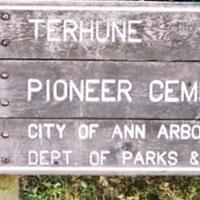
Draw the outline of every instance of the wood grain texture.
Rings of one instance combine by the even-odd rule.
[[[200,8],[199,4],[156,4],[146,3],[142,4],[138,3],[105,3],[100,2],[96,3],[64,3],[57,7],[61,10],[57,11],[52,9],[45,11],[34,11],[30,9],[26,10],[16,10],[12,7],[8,10],[3,9],[0,13],[10,13],[10,20],[0,20],[0,40],[6,39],[10,39],[10,45],[6,47],[0,45],[0,58],[9,59],[13,58],[34,59],[87,59],[110,60],[161,60],[169,61],[176,60],[199,60],[200,52],[199,42],[200,40],[200,32],[198,24],[200,23]],[[73,19],[78,22],[82,20],[88,22],[92,20],[99,20],[102,24],[102,35],[105,31],[106,20],[118,22],[125,20],[142,20],[142,24],[136,25],[137,37],[142,38],[142,43],[133,43],[123,42],[119,39],[114,43],[109,40],[103,43],[89,41],[88,37],[81,42],[66,41],[56,42],[46,42],[46,25],[41,26],[40,35],[38,40],[34,40],[34,34],[33,25],[29,24],[28,20],[32,18],[55,19]],[[82,9],[85,5],[91,7],[96,5],[102,8],[102,11],[86,11],[76,10],[72,11],[62,10],[62,5],[64,5],[68,8],[80,5]],[[109,6],[114,8],[137,9],[140,11],[115,11],[109,10],[105,11],[104,7],[108,9]],[[60,37],[63,29],[61,24],[57,24],[55,29]],[[168,9],[174,9],[172,13]],[[146,9],[143,13],[141,10]]]
[[[199,99],[199,88],[197,92],[198,98],[196,102],[193,100],[189,101],[175,102],[170,103],[163,100],[155,103],[150,100],[149,84],[154,80],[159,80],[163,81],[170,80],[174,80],[183,81],[186,85],[188,91],[190,92],[195,81],[198,83],[200,74],[200,70],[199,63],[175,62],[176,63],[160,62],[97,62],[75,61],[0,61],[0,72],[8,72],[9,78],[0,80],[0,95],[1,99],[6,99],[11,103],[7,106],[1,106],[0,117],[35,118],[124,118],[165,119],[199,119],[200,108]],[[53,99],[46,101],[45,82],[48,78],[52,84],[57,80],[62,79],[68,83],[71,79],[78,87],[80,84],[80,80],[96,79],[100,80],[104,79],[127,80],[132,84],[132,89],[129,93],[133,102],[129,102],[123,95],[121,101],[109,102],[86,102],[85,100],[81,102],[75,93],[73,101],[70,102],[68,98],[62,101],[57,101]],[[28,78],[39,79],[43,84],[43,89],[39,92],[33,94],[31,102],[27,100],[28,92]],[[173,91],[171,96],[180,98],[182,89],[179,84],[169,85]],[[109,85],[109,95],[116,96],[118,89],[117,85]],[[100,97],[102,91],[100,85],[95,85],[93,95]],[[164,94],[163,90],[156,86],[154,89],[154,96]],[[62,96],[62,87],[57,93]],[[53,86],[51,88],[51,98],[52,96]]]
[[[200,51],[200,31],[199,27],[200,21],[200,3],[170,3],[144,2],[66,1],[62,0],[54,1],[50,0],[46,1],[36,0],[29,2],[22,0],[1,0],[0,5],[0,73],[0,174],[10,175],[23,174],[28,175],[32,174],[65,175],[73,174],[104,175],[200,175],[200,150],[199,146],[200,140],[200,103],[200,69],[199,65]],[[27,81],[31,78],[39,79],[45,85],[45,80],[49,79],[51,83],[59,79],[67,81],[72,80],[78,85],[80,80],[95,79],[129,80],[133,86],[131,93],[132,103],[123,97],[121,102],[81,102],[76,96],[72,103],[67,100],[60,102],[53,100],[45,101],[45,90],[34,95],[32,101],[27,102]],[[141,38],[142,43],[133,43],[123,42],[118,38],[116,42],[107,41],[105,42],[91,41],[87,35],[82,42],[69,41],[53,42],[47,42],[46,25],[42,25],[39,34],[39,39],[35,41],[33,25],[28,24],[28,19],[58,19],[63,20],[72,19],[77,22],[84,21],[88,25],[92,20],[101,22],[101,35],[105,33],[107,21],[121,23],[128,20],[139,20],[143,22],[135,26],[136,32],[135,38]],[[186,101],[175,103],[161,101],[157,103],[151,102],[149,98],[149,83],[154,80],[176,80],[185,82],[189,92],[196,81],[198,85],[197,101]],[[146,152],[153,151],[159,153],[176,151],[178,155],[178,163],[174,166],[169,166],[169,159],[165,154],[164,159],[168,165],[148,163],[144,165],[140,163],[133,164],[134,157],[139,151],[148,160]],[[45,158],[41,158],[47,165],[37,163],[33,166],[28,165],[28,154],[30,150],[38,152],[43,150],[60,152],[69,150],[73,151],[69,164],[66,164],[65,156],[61,153],[62,157],[52,161],[52,155],[45,153]],[[146,125],[146,138],[127,138],[111,137],[117,124],[124,132],[123,127],[139,126]],[[92,139],[81,140],[78,136],[78,130],[82,124],[86,125],[95,124],[99,125]],[[110,152],[104,164],[92,167],[88,157],[93,150],[99,152],[104,150]],[[173,139],[158,139],[157,134],[163,124],[169,131],[172,124],[181,129],[176,134],[171,129]],[[41,127],[42,139],[29,139],[28,134],[28,128],[31,123]],[[6,177],[0,176],[0,197],[13,199],[13,194],[4,188],[1,183],[5,186]],[[184,125],[190,128],[190,135],[194,126],[198,127],[193,134],[199,138],[180,139],[176,138],[185,132]],[[124,166],[122,163],[122,155],[126,150],[134,156]],[[174,85],[172,97],[180,97],[181,89],[179,85]],[[63,29],[62,24],[58,24],[54,27],[58,37],[62,38]],[[57,125],[65,125],[63,138],[59,140]],[[191,151],[199,153],[196,159],[197,165],[191,165]],[[15,187],[11,186],[16,197],[18,196],[17,177],[11,181]],[[47,138],[46,124],[53,124],[50,133],[51,139]],[[110,89],[112,95],[116,95],[118,87],[114,86]],[[102,90],[99,86],[95,88],[95,95],[101,94]],[[155,94],[159,95],[163,91],[156,89]],[[4,72],[8,74],[8,78],[1,77]],[[1,45],[8,39],[8,46]],[[10,104],[3,107],[2,102]],[[75,33],[79,36],[79,30]],[[59,89],[59,94],[63,93]]]
[[[18,178],[20,177],[16,176],[6,176],[0,175],[0,200],[19,200],[19,189]]]
[[[102,5],[123,6],[131,5],[134,6],[155,6],[153,5],[160,6],[172,6],[170,7],[177,6],[183,6],[181,7],[188,6],[193,6],[198,5],[198,2],[174,2],[168,2],[150,1],[146,2],[146,1],[126,1],[104,0],[61,0],[35,0],[31,1],[21,0],[2,0],[1,3],[1,5],[7,5],[7,4],[11,6],[14,5],[33,5],[31,4],[44,5],[42,4],[48,5],[60,3],[64,5],[83,5],[81,6],[88,5],[88,4],[92,6],[98,5]]]
[[[35,0],[31,1],[21,0],[1,0],[0,5],[4,6],[5,5],[13,6],[18,5],[16,6],[35,5],[39,6],[44,5],[50,6],[53,5],[72,6],[99,6],[97,5],[106,6],[110,6],[108,5],[124,7],[128,6],[141,7],[148,7],[157,6],[158,8],[163,7],[178,8],[182,8],[184,7],[186,9],[193,7],[193,8],[198,6],[200,4],[197,2],[171,2],[147,1],[149,2],[143,1],[132,1],[124,0],[126,1],[104,0],[55,0]]]
[[[200,122],[196,121],[174,120],[176,121],[136,120],[60,120],[56,119],[51,120],[15,119],[4,119],[0,121],[1,128],[9,133],[9,137],[5,139],[1,137],[0,156],[5,158],[9,158],[9,163],[4,163],[0,162],[0,173],[29,174],[99,174],[120,175],[147,174],[151,175],[155,174],[159,175],[176,174],[182,174],[186,175],[193,174],[200,174],[199,165],[191,165],[190,160],[192,151],[200,152],[199,144],[200,140],[188,139],[184,140],[174,138],[168,140],[163,137],[157,140],[157,138],[161,125],[164,125],[169,132],[170,128],[170,125],[175,124],[179,126],[186,124],[191,127],[197,126],[200,127]],[[33,150],[38,152],[42,150],[55,150],[59,151],[66,150],[72,150],[73,154],[68,165],[66,165],[65,157],[57,158],[55,164],[28,166],[28,151]],[[151,164],[145,165],[138,162],[133,165],[133,160],[139,150],[145,158],[146,151],[163,152],[175,151],[178,153],[177,164],[170,166],[169,164],[165,165],[161,162],[161,164]],[[45,123],[62,124],[66,125],[62,139],[59,140],[58,133],[54,127],[52,130],[51,135],[51,139],[47,139],[45,129],[43,129],[43,139],[32,139],[28,138],[28,126],[32,123],[39,124],[43,126]],[[113,131],[115,126],[118,125],[122,130],[125,125],[130,127],[133,125],[142,126],[143,123],[146,128],[146,139],[137,138],[139,139],[131,138],[121,139],[117,136],[112,138]],[[80,140],[78,136],[78,128],[84,124],[88,125],[94,123],[98,123],[99,125],[92,139]],[[101,151],[104,150],[109,150],[110,152],[102,166],[92,166],[89,160],[89,153],[93,151]],[[124,165],[122,163],[122,152],[127,151],[133,153],[133,158],[129,160],[128,159]],[[51,156],[46,154],[44,158],[45,162],[50,162]],[[89,167],[90,170],[84,168],[80,169],[75,167]],[[169,160],[167,156],[163,156],[165,161]],[[200,132],[196,130],[195,135],[198,136]],[[186,170],[184,171],[178,170],[178,167]],[[163,170],[154,170],[158,167]],[[115,171],[117,166],[120,171]],[[98,167],[102,167],[105,169],[98,169]],[[176,169],[174,172],[169,170]],[[44,168],[48,166],[48,170]],[[199,162],[199,157],[196,158]],[[149,171],[144,170],[149,168]],[[69,171],[66,170],[71,167]]]

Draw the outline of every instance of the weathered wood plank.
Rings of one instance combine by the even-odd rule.
[[[19,200],[19,192],[18,177],[16,176],[7,176],[3,175],[5,176],[0,175],[0,200]]]
[[[90,3],[74,3],[67,2],[61,4],[53,7],[31,7],[22,6],[21,10],[12,6],[8,6],[2,3],[1,10],[1,17],[5,13],[9,13],[9,20],[0,20],[0,39],[5,44],[0,46],[0,58],[47,59],[76,59],[129,60],[199,60],[200,52],[199,42],[200,38],[200,32],[198,24],[200,23],[200,8],[199,4],[171,4],[129,3],[96,2]],[[113,22],[116,23],[121,32],[123,31],[122,27],[125,27],[124,43],[119,34],[114,39],[111,35],[112,30],[106,29],[107,22],[111,22],[108,27],[111,27]],[[70,19],[75,21],[67,24],[72,28],[77,26],[74,36],[69,35],[64,42],[64,29],[63,22]],[[37,41],[34,36],[34,24],[27,21],[31,19],[44,19],[43,23],[39,25],[39,36]],[[48,19],[62,20],[52,24],[50,38],[57,38],[62,41],[48,41],[47,36],[47,25],[46,23]],[[87,28],[92,27],[91,21],[94,21],[94,30],[93,28],[94,37],[88,34],[84,34],[81,40],[80,22],[83,21],[83,27]],[[132,24],[131,34],[130,38],[141,39],[141,42],[130,42],[128,34],[128,23],[132,20],[138,20]],[[97,30],[96,21],[100,24],[99,33],[101,38],[106,36],[106,30],[110,33],[108,38],[104,41],[99,41],[96,37]],[[136,30],[136,34],[132,33]]]
[[[138,174],[185,174],[200,174],[199,166],[200,164],[200,121],[180,121],[132,120],[62,120],[54,119],[50,120],[14,119],[2,119],[0,124],[4,134],[1,134],[0,143],[0,154],[1,159],[0,166],[0,174],[95,174],[129,175]],[[93,127],[93,133],[91,138],[84,138],[84,131],[80,131],[81,127]],[[98,161],[92,152],[99,152],[107,151],[102,162]],[[66,156],[62,151],[71,151],[68,162]],[[58,131],[58,126],[63,127],[61,132]],[[35,155],[40,155],[39,160],[35,159]],[[46,127],[51,127],[48,132]],[[40,130],[40,136],[38,131],[36,130]],[[126,130],[129,129],[129,134]],[[29,153],[34,151],[36,153]]]
[[[0,80],[0,88],[1,108],[0,117],[45,118],[124,118],[167,119],[199,119],[200,107],[200,88],[199,84],[200,74],[200,70],[199,63],[175,62],[176,63],[160,62],[102,62],[70,61],[0,61],[0,73],[5,72]],[[8,75],[10,77],[3,77]]]
[[[51,5],[62,4],[63,6],[68,5],[74,5],[89,6],[87,5],[94,6],[100,5],[125,6],[133,6],[133,5],[138,7],[139,6],[150,6],[166,7],[164,6],[172,7],[181,6],[185,8],[200,4],[197,2],[171,2],[147,1],[132,1],[132,2],[127,0],[123,1],[119,1],[111,0],[110,1],[104,0],[98,1],[100,0],[89,0],[85,1],[77,0],[36,0],[29,1],[23,0],[1,0],[1,5],[7,5],[12,6],[19,5],[17,6],[30,5],[39,5],[37,6],[44,5]]]

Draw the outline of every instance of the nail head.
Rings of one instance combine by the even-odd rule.
[[[8,164],[10,161],[11,160],[7,157],[2,157],[1,160],[3,164]]]
[[[1,17],[3,21],[4,20],[9,20],[10,19],[10,15],[7,13],[2,13]]]
[[[8,39],[4,39],[1,41],[1,45],[7,47],[5,46],[9,46],[10,42]]]
[[[8,138],[9,137],[9,133],[7,131],[3,131],[1,134],[2,137],[4,138]]]
[[[2,99],[1,102],[2,106],[8,106],[9,105],[9,101],[5,99]]]
[[[2,73],[1,74],[1,78],[4,79],[8,79],[9,75],[8,73],[4,72]]]

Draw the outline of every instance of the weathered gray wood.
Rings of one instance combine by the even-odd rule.
[[[57,5],[68,6],[88,6],[100,6],[98,5],[105,6],[109,6],[109,5],[113,6],[117,6],[124,7],[128,6],[143,7],[156,6],[159,8],[167,7],[172,8],[182,8],[186,9],[190,8],[194,8],[200,4],[197,2],[171,2],[147,1],[149,2],[143,1],[130,1],[128,0],[122,1],[108,0],[110,1],[104,0],[89,0],[85,1],[77,0],[36,0],[29,1],[23,0],[1,0],[0,5],[5,6],[3,5],[14,6],[26,6],[31,5],[44,6],[42,5],[49,6]]]
[[[18,177],[16,176],[7,176],[3,175],[5,176],[0,175],[0,200],[18,200],[19,198],[19,192]]]
[[[199,165],[191,164],[191,152],[195,151],[200,155],[200,121],[176,121],[134,120],[53,120],[11,119],[0,120],[0,124],[3,131],[8,133],[9,137],[4,138],[0,137],[0,155],[1,159],[0,166],[0,174],[105,174],[120,175],[147,174],[151,175],[156,174],[182,174],[187,175],[196,174],[200,174]],[[60,152],[64,150],[66,151],[71,150],[73,151],[67,164],[64,156],[54,160],[53,165],[50,162],[52,157],[45,153],[43,161],[49,163],[44,165],[37,164],[31,165],[28,162],[28,151],[32,150],[39,152],[45,150],[56,150]],[[174,161],[166,155],[163,157],[164,161],[159,163],[155,158],[155,166],[151,161],[144,164],[137,162],[132,164],[138,151],[142,152],[143,158],[147,158],[146,152],[151,151],[159,153],[165,152],[169,153],[173,151],[177,152],[177,161],[174,165],[169,164],[169,160]],[[114,129],[118,125],[123,133],[125,133],[123,127],[126,126],[130,128],[131,126],[140,127],[145,126],[145,133],[146,135],[144,139],[140,137],[136,138],[137,131],[133,132],[134,138],[119,138],[117,134],[113,137]],[[85,125],[98,124],[99,126],[91,139],[80,140],[78,130],[83,123]],[[102,165],[93,166],[89,160],[89,154],[93,151],[102,151],[105,150],[111,151]],[[28,128],[30,124],[42,125],[43,134],[41,139],[30,139],[28,136]],[[163,136],[159,139],[157,138],[161,126],[165,126],[169,134],[171,125],[179,126],[180,130],[176,134],[172,134],[173,138],[167,139]],[[62,139],[59,139],[59,135],[56,127],[52,128],[50,132],[51,138],[47,140],[47,133],[44,126],[49,123],[54,124],[65,125]],[[122,164],[122,153],[126,151],[132,152],[134,157]],[[180,131],[182,126],[189,126],[188,132],[190,136],[194,136],[197,138],[189,137],[184,139],[181,134],[185,137],[184,131]],[[7,162],[2,162],[2,157],[7,158]],[[200,156],[196,156],[197,163],[199,163]],[[165,166],[164,162],[168,162]],[[186,130],[184,127],[182,130]],[[194,132],[195,125],[196,127]]]
[[[4,104],[6,104],[5,100],[9,100],[9,106],[1,106],[0,117],[46,118],[117,118],[174,119],[199,119],[200,107],[199,101],[200,101],[199,87],[200,71],[199,63],[175,62],[176,63],[160,62],[102,62],[70,61],[0,61],[0,72],[5,72],[9,74],[9,78],[0,80],[0,97]],[[109,79],[116,80],[116,84],[112,84],[106,85],[109,91],[105,96],[110,96],[115,98],[116,102],[103,102],[101,99],[101,84],[91,85],[91,87],[95,91],[89,95],[99,98],[99,102],[89,102],[84,98],[82,102],[75,92],[72,101],[69,100],[69,93],[67,99],[59,102],[53,98],[53,82],[62,79],[69,84],[70,80],[74,81],[77,87],[80,87],[80,80],[84,81],[94,79],[98,79],[101,83],[102,79]],[[179,102],[167,102],[163,100],[154,103],[150,98],[150,83],[155,80],[160,80],[164,84],[166,80],[175,80],[184,82],[185,86],[189,94],[193,88],[196,81],[198,87],[196,93],[193,93],[190,101],[185,98],[184,101],[181,101],[181,92],[183,88],[178,84],[170,84],[170,88],[173,92],[169,96],[173,98],[178,98]],[[121,100],[117,101],[118,88],[117,84],[118,80],[127,80],[131,83],[132,88],[129,92],[132,102],[129,101],[127,97],[123,94]],[[40,92],[32,94],[31,102],[27,100],[28,96],[28,78],[41,80],[43,89]],[[51,97],[50,101],[46,100],[45,82],[49,78],[51,85],[50,93]],[[165,90],[156,85],[154,87],[154,96],[165,94]],[[61,85],[58,90],[58,95],[62,97],[63,90]],[[197,100],[195,101],[194,94],[197,94]]]
[[[0,45],[0,58],[22,58],[63,59],[86,59],[141,60],[199,60],[200,52],[199,42],[200,38],[199,36],[200,10],[199,4],[155,3],[135,3],[125,2],[127,3],[97,2],[83,3],[60,2],[60,6],[55,3],[50,3],[53,7],[48,8],[42,7],[33,7],[38,10],[31,10],[31,2],[27,3],[30,7],[22,6],[21,10],[12,6],[8,7],[12,4],[3,2],[1,8],[1,13],[8,13],[11,17],[7,20],[0,20],[0,40],[9,39],[11,43],[5,47]],[[40,32],[40,36],[38,40],[34,39],[33,25],[29,24],[28,20],[33,18],[54,19],[73,19],[79,23],[81,20],[89,22],[92,20],[97,21],[99,20],[102,24],[101,33],[105,33],[106,20],[121,23],[125,20],[142,20],[142,24],[135,25],[137,34],[134,37],[142,39],[142,43],[133,43],[123,42],[119,39],[115,42],[108,41],[102,43],[95,41],[90,43],[88,35],[82,42],[65,41],[59,42],[46,42],[46,26],[42,25]],[[60,37],[63,29],[59,23],[55,29]],[[48,5],[43,2],[38,2],[38,6],[43,4]],[[78,11],[76,10],[75,6],[79,6]],[[25,3],[22,0],[21,4]],[[95,9],[92,12],[91,8]],[[19,3],[15,5],[20,5],[20,1]]]

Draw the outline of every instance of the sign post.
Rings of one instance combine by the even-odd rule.
[[[22,1],[17,3],[2,2],[0,6],[0,175],[0,196],[5,200],[17,198],[17,175],[38,175],[42,174],[63,175],[79,174],[84,175],[199,175],[200,157],[200,69],[199,65],[200,47],[200,4],[181,3],[109,2],[75,2],[37,3],[33,4]],[[14,185],[6,184],[11,181]]]
[[[3,200],[18,200],[19,195],[19,191],[18,178],[17,176],[9,176],[1,175],[0,178],[0,199]]]

